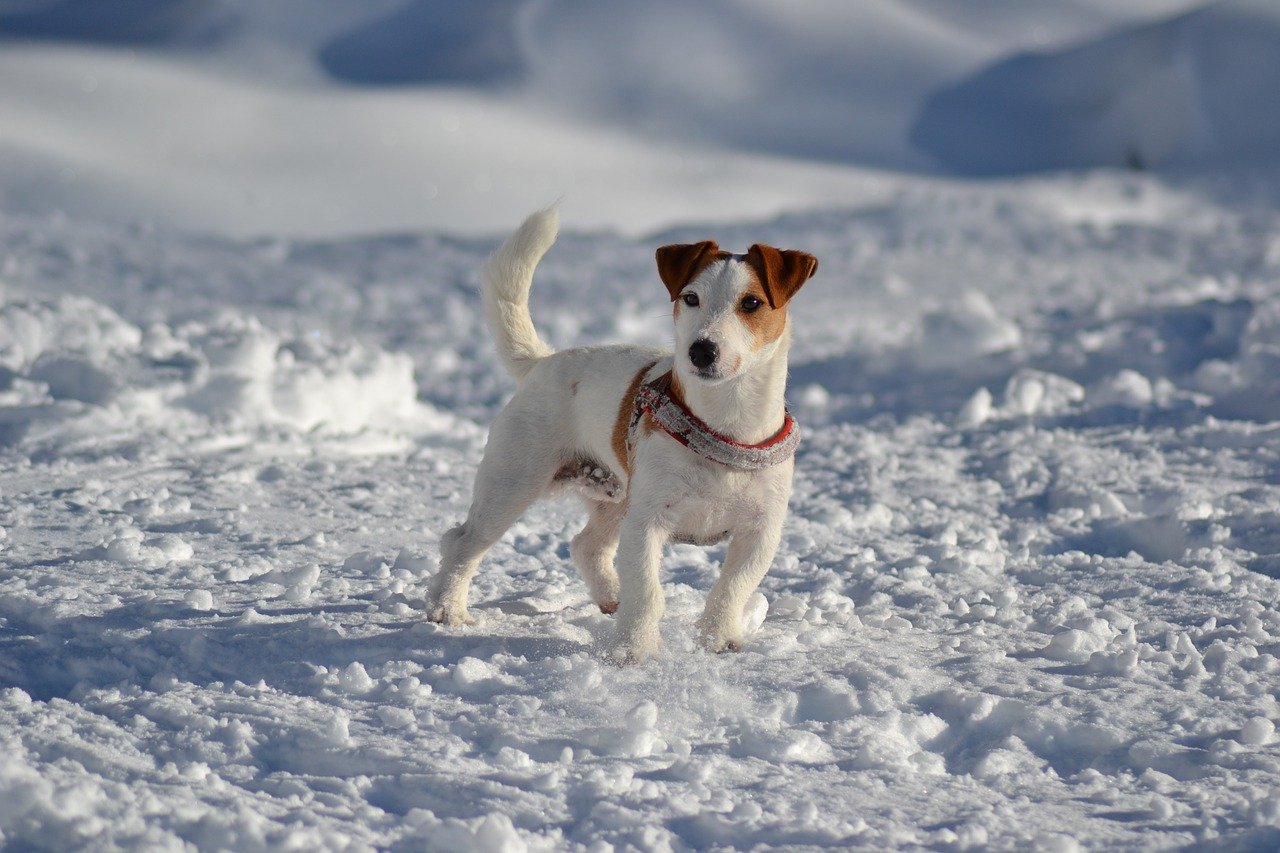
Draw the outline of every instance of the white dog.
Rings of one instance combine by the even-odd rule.
[[[582,493],[590,516],[569,551],[602,612],[617,613],[616,637],[608,654],[619,662],[641,662],[657,652],[664,600],[660,584],[661,552],[666,541],[707,544],[729,539],[724,565],[698,624],[702,643],[713,652],[741,648],[743,609],[774,559],[792,483],[793,457],[800,431],[783,406],[789,338],[788,302],[818,267],[812,255],[755,244],[744,256],[721,251],[713,241],[657,249],[657,268],[674,304],[675,354],[640,346],[589,346],[555,352],[537,336],[527,305],[535,266],[556,239],[558,216],[554,208],[532,215],[485,264],[482,275],[486,317],[504,364],[521,385],[494,422],[478,472],[468,518],[442,536],[440,570],[431,583],[428,617],[446,625],[468,624],[467,589],[482,557],[534,500],[568,486]]]

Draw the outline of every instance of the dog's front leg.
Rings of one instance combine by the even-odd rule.
[[[780,518],[764,518],[759,525],[734,532],[727,548],[725,560],[719,576],[708,595],[704,611],[698,622],[699,637],[704,647],[714,652],[741,650],[743,644],[742,629],[743,612],[748,599],[757,588],[773,561],[780,539],[782,522]]]
[[[616,632],[608,655],[617,663],[632,664],[643,662],[656,654],[660,646],[659,624],[665,605],[660,576],[662,549],[669,534],[658,523],[656,518],[633,505],[623,521],[617,563],[620,593]]]

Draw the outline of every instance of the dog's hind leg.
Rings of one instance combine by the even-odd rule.
[[[496,454],[486,453],[477,473],[473,500],[465,522],[447,531],[441,539],[439,570],[430,583],[427,619],[447,625],[474,623],[467,610],[467,600],[470,583],[484,555],[536,499],[550,486],[554,465],[543,463],[538,454],[510,453],[503,458],[495,458]]]
[[[627,506],[622,502],[598,501],[587,500],[589,520],[582,530],[572,541],[570,547],[571,560],[583,576],[589,588],[592,598],[603,613],[612,614],[617,610],[619,602],[619,579],[614,567],[614,560],[618,547],[620,524]]]

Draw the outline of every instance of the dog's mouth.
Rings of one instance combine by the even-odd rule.
[[[693,368],[692,372],[694,377],[704,382],[712,384],[722,381],[728,378],[725,374],[724,375],[716,364],[705,368]]]

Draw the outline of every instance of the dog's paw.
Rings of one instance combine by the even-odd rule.
[[[618,640],[609,646],[605,653],[605,658],[610,662],[618,666],[633,666],[642,664],[658,655],[660,647],[658,643],[646,643]]]
[[[609,600],[607,601],[597,602],[600,612],[606,615],[611,615],[615,614],[619,607],[619,602],[616,600]]]
[[[744,644],[741,637],[732,635],[722,626],[709,624],[705,621],[700,621],[698,628],[698,634],[699,644],[705,649],[713,653],[732,652],[738,652],[742,650]]]
[[[455,627],[467,625],[474,625],[476,621],[464,606],[459,607],[440,604],[428,608],[426,617],[429,621],[450,627]]]
[[[704,635],[700,638],[701,646],[712,653],[737,652],[741,652],[744,646],[742,640],[720,637],[713,637]]]

